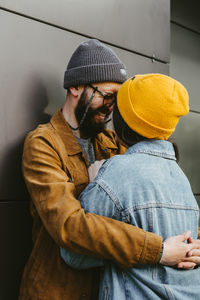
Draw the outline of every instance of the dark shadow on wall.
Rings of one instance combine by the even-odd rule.
[[[0,148],[0,192],[1,228],[0,232],[1,246],[0,253],[3,260],[0,264],[0,287],[0,299],[9,300],[14,300],[18,298],[18,291],[22,273],[32,246],[31,229],[32,222],[29,210],[29,196],[25,186],[21,170],[21,163],[24,140],[27,133],[37,127],[38,124],[45,123],[50,120],[50,115],[43,112],[48,104],[48,99],[46,89],[43,83],[37,78],[31,78],[31,84],[26,86],[19,98],[19,105],[22,106],[16,113],[16,118],[10,133],[12,138],[11,140],[15,140],[15,133],[19,138],[14,142],[4,145],[3,149]],[[21,132],[19,135],[19,127]],[[22,118],[22,113],[24,117]]]
[[[29,199],[25,186],[21,171],[21,161],[24,141],[26,136],[28,132],[36,128],[38,124],[45,123],[49,122],[51,116],[43,112],[48,104],[48,100],[45,86],[43,85],[41,81],[35,78],[31,78],[31,85],[26,87],[21,96],[23,99],[22,106],[19,113],[23,110],[24,117],[22,121],[21,117],[16,115],[15,123],[12,130],[13,131],[18,128],[17,123],[20,124],[20,128],[23,128],[21,136],[16,142],[6,145],[1,153],[0,174],[0,200],[7,201],[11,200],[18,201],[16,200],[23,201]],[[12,136],[15,133],[11,132]],[[17,131],[17,137],[19,134]]]
[[[31,228],[32,222],[29,213],[29,202],[14,202],[11,201],[7,202],[0,202],[0,236],[1,240],[0,255],[0,300],[18,300],[18,294],[21,277],[24,267],[24,265],[29,255],[32,244],[31,241]]]

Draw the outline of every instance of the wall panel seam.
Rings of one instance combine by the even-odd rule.
[[[95,38],[95,37],[85,34],[75,31],[71,29],[66,28],[62,26],[54,24],[55,23],[48,22],[38,18],[23,14],[0,6],[0,10],[6,11],[6,12],[14,14],[19,16],[22,17],[38,22],[55,28],[72,33],[77,35],[82,36],[86,38]],[[157,62],[165,64],[170,64],[168,63],[170,62],[159,59],[154,56],[150,56],[133,50],[126,48],[116,44],[110,43],[101,39],[98,38],[100,41],[110,46],[112,46],[125,51],[141,56],[152,60],[152,62]]]
[[[197,34],[200,35],[200,31],[195,30],[189,27],[175,21],[172,20],[170,21],[172,25],[173,24],[185,29],[189,31]]]
[[[198,111],[190,109],[190,112],[198,114],[200,114],[200,111]]]
[[[3,204],[9,204],[7,203],[12,204],[17,204],[15,203],[20,204],[29,204],[30,200],[26,199],[28,200],[12,200],[14,199],[10,200],[7,200],[3,199],[5,200],[0,200],[0,205]]]

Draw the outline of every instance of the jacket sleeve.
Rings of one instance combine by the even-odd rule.
[[[86,269],[95,267],[99,267],[104,265],[104,260],[100,258],[97,258],[85,255],[72,252],[61,247],[60,248],[60,253],[62,258],[65,262],[68,265],[72,268],[77,269]]]
[[[81,204],[85,211],[95,213],[99,215],[108,217],[116,219],[117,217],[120,218],[120,214],[118,213],[113,201],[111,199],[107,192],[102,189],[98,184],[99,183],[95,182],[90,183],[80,196]],[[102,259],[95,258],[80,254],[75,253],[65,249],[61,247],[60,250],[61,256],[65,262],[67,264],[71,267],[77,269],[84,269],[101,266],[104,264],[104,260]]]
[[[25,181],[33,202],[42,221],[47,231],[58,245],[75,252],[90,256],[99,257],[114,261],[123,267],[130,267],[140,264],[153,264],[158,261],[162,242],[162,238],[154,234],[146,232],[134,226],[108,218],[89,213],[85,213],[79,202],[75,197],[75,185],[70,180],[62,168],[62,164],[59,156],[51,140],[42,136],[37,136],[29,135],[26,140],[24,147],[23,160],[23,165],[22,165]]]

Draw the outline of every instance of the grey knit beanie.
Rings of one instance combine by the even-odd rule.
[[[64,88],[66,89],[72,86],[86,85],[86,84],[98,82],[109,82],[107,81],[122,83],[127,79],[127,74],[126,69],[124,65],[113,51],[113,50],[108,47],[99,41],[95,39],[91,39],[86,42],[81,43],[75,51],[72,56],[68,64],[67,69],[65,73],[64,80]]]

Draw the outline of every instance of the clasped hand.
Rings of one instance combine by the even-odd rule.
[[[177,268],[190,269],[192,269],[199,265],[200,265],[200,240],[193,240],[190,235],[191,235],[191,231],[188,231],[180,235],[167,238],[164,242],[163,254],[160,263],[164,265],[171,266],[177,266]],[[187,241],[187,243],[184,242]]]

